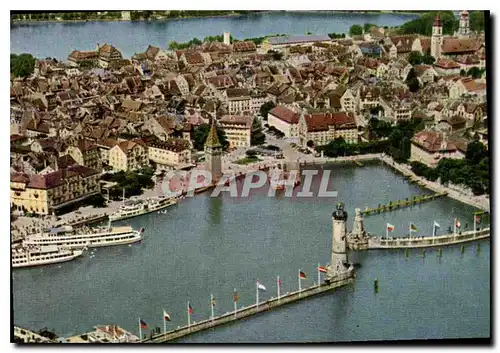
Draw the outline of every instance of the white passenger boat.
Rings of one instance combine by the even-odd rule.
[[[53,245],[45,245],[44,246],[22,247],[12,248],[11,252],[12,256],[11,260],[13,269],[14,268],[37,266],[45,265],[69,261],[77,257],[82,255],[83,251],[81,248],[80,250],[63,248]]]
[[[116,221],[130,218],[153,212],[157,211],[177,203],[177,198],[172,196],[173,197],[163,196],[149,198],[143,201],[134,201],[126,203],[123,203],[121,207],[114,213],[109,216],[110,221]]]
[[[49,229],[41,233],[26,236],[23,244],[27,246],[34,245],[53,245],[73,249],[88,247],[100,247],[107,246],[128,244],[137,242],[141,240],[143,236],[144,228],[142,228],[138,231],[129,226],[88,228],[86,227],[76,230],[69,226]]]

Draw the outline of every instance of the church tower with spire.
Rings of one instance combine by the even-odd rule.
[[[459,21],[458,37],[461,38],[468,38],[470,34],[469,21],[469,14],[467,10],[463,10],[460,14]]]
[[[213,116],[210,130],[207,139],[205,143],[205,156],[206,170],[210,172],[212,176],[212,183],[218,182],[222,176],[222,163],[221,159],[222,155],[222,146],[219,141],[216,128],[215,118]]]
[[[435,19],[434,20],[432,31],[431,44],[431,56],[433,56],[436,60],[440,58],[441,56],[441,51],[443,43],[443,37],[441,21],[440,20],[439,15],[436,15]]]

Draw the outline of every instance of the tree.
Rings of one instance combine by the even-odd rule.
[[[414,66],[414,65],[418,65],[422,63],[423,59],[423,57],[421,53],[417,51],[411,51],[407,59],[409,63]]]
[[[31,54],[24,53],[19,55],[11,54],[10,59],[10,68],[11,74],[17,77],[25,77],[30,75],[34,72],[34,68],[36,60]]]
[[[271,55],[273,59],[274,60],[278,61],[282,59],[283,55],[283,53],[273,50],[270,50],[266,53],[271,54]]]
[[[365,23],[363,27],[364,32],[368,32],[372,27],[376,27],[376,25],[375,24]]]
[[[265,139],[266,139],[265,135],[262,131],[262,126],[260,120],[254,118],[252,125],[251,132],[251,145],[253,146],[257,145],[261,145],[265,143]]]
[[[200,151],[204,149],[204,145],[209,133],[210,129],[210,124],[201,124],[193,130],[193,134],[192,139],[194,148]],[[226,135],[223,129],[219,127],[216,127],[218,139],[222,146],[225,151],[229,146]]]
[[[472,76],[472,78],[476,79],[480,78],[483,72],[482,71],[482,70],[477,67],[471,67],[467,72],[467,76]]]
[[[470,165],[476,165],[480,163],[485,157],[488,157],[488,152],[486,148],[481,142],[477,141],[471,141],[467,146],[467,150],[465,156],[465,157],[467,161]]]
[[[259,111],[264,120],[267,120],[267,118],[269,111],[276,107],[276,105],[273,101],[269,101],[263,104],[262,104]]]
[[[471,11],[469,13],[470,29],[473,31],[484,31],[485,26],[484,25],[484,12],[482,11]]]
[[[247,157],[249,158],[253,158],[257,157],[257,151],[253,150],[248,150],[245,152]]]
[[[399,27],[398,32],[401,34],[419,34],[429,36],[432,34],[432,29],[434,21],[435,16],[439,15],[441,21],[443,26],[443,34],[447,34],[452,35],[458,28],[458,22],[455,17],[453,11],[431,11],[423,14],[418,18],[405,23]]]
[[[422,63],[427,65],[431,65],[435,62],[435,58],[431,55],[429,54],[431,53],[426,52],[422,57]]]
[[[351,36],[362,35],[363,33],[363,27],[359,25],[352,25],[349,30],[350,37]]]
[[[409,72],[406,79],[406,83],[411,93],[412,92],[417,92],[420,87],[420,84],[417,77],[415,70],[412,68]]]

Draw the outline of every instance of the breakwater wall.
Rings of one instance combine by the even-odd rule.
[[[349,271],[337,278],[335,282],[329,284],[325,283],[289,293],[278,298],[272,298],[259,304],[255,304],[218,316],[198,322],[189,326],[185,326],[168,332],[159,334],[147,339],[141,341],[141,343],[165,343],[194,333],[199,332],[218,326],[234,322],[255,314],[268,311],[281,306],[294,302],[347,285],[354,281],[354,270]]]

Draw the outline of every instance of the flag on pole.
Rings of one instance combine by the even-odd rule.
[[[260,290],[266,291],[266,287],[258,282],[257,283],[257,288]]]
[[[480,216],[479,215],[475,215],[474,218],[477,223],[481,222],[480,221]]]
[[[457,218],[456,221],[456,227],[459,228],[461,227],[461,223],[460,222]]]
[[[319,272],[326,273],[328,272],[327,268],[323,266],[319,266],[318,269]]]
[[[277,281],[277,285],[280,286],[281,286],[281,281],[278,275]]]
[[[235,302],[239,301],[238,300],[238,292],[235,290],[234,289],[233,300]]]
[[[146,322],[144,320],[140,319],[140,327],[143,329],[147,329],[147,327],[148,327]]]
[[[412,223],[410,223],[410,230],[414,232],[418,232],[418,229],[416,225]]]
[[[300,271],[299,272],[299,278],[304,279],[308,278],[307,277],[305,273],[306,272]]]
[[[215,299],[213,296],[211,299],[211,304],[214,308],[216,304]]]
[[[391,232],[394,231],[395,228],[394,225],[393,225],[389,223],[387,223],[387,231]]]
[[[171,321],[171,319],[168,313],[163,309],[163,312],[164,320],[169,321]]]
[[[194,313],[194,311],[191,305],[190,304],[189,302],[188,305],[188,313],[189,315],[193,315]]]
[[[439,228],[440,228],[440,226],[434,219],[434,227]]]

